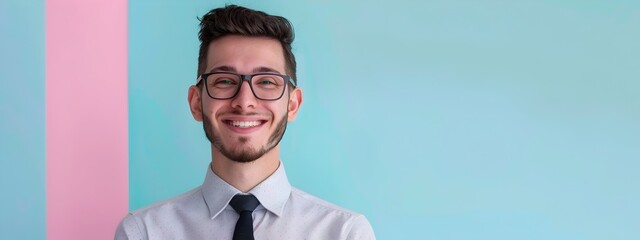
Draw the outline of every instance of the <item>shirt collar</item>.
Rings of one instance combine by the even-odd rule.
[[[291,192],[291,186],[286,175],[282,162],[274,173],[248,192],[256,197],[264,208],[278,216],[282,214],[285,205]],[[242,192],[237,189],[226,182],[218,176],[208,167],[207,173],[202,188],[204,199],[209,211],[211,219],[215,218],[228,204],[235,195]]]

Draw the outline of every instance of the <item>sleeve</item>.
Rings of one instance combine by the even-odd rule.
[[[360,216],[356,217],[354,221],[351,229],[347,237],[348,240],[374,240],[376,239],[372,228],[369,222],[364,215],[358,215]]]
[[[119,224],[116,230],[114,240],[146,240],[147,238],[142,234],[143,232],[139,227],[134,215],[128,214]]]

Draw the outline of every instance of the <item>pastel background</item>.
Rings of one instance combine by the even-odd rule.
[[[294,49],[299,65],[298,76],[305,98],[298,120],[290,124],[282,144],[283,161],[292,184],[310,193],[366,215],[380,239],[640,239],[640,95],[640,1],[504,1],[492,0],[470,1],[150,1],[77,1],[0,0],[0,239],[111,239],[118,220],[129,211],[175,196],[201,184],[211,155],[201,125],[191,119],[186,100],[187,87],[195,82],[198,44],[196,18],[214,7],[236,3],[289,18],[297,31]],[[111,140],[85,133],[87,128],[66,128],[58,141],[51,142],[51,132],[59,131],[50,116],[53,107],[72,112],[93,110],[51,104],[52,90],[62,86],[80,91],[110,85],[118,86],[95,98],[76,98],[80,102],[102,103],[105,121],[100,126],[117,132]],[[65,85],[67,80],[49,74],[74,64],[87,64],[82,75],[125,73],[91,84],[92,78],[72,77],[76,84],[88,80],[87,86]],[[61,46],[51,47],[51,36],[68,37],[70,56],[85,56],[85,61],[51,60]],[[95,182],[117,193],[94,199],[106,190],[64,186],[52,171],[79,182]],[[83,21],[62,22],[76,33],[52,31],[54,13],[79,14]],[[59,206],[72,202],[84,203],[85,215],[59,213]],[[124,43],[103,40],[99,32],[86,29],[94,24],[113,29],[113,39],[125,39]],[[93,47],[126,54],[103,57],[87,54]],[[61,141],[66,142],[67,157],[50,157]],[[90,13],[125,23],[95,22]],[[102,151],[126,153],[100,160]],[[68,198],[53,189],[72,189]],[[82,231],[73,231],[73,223],[85,223]],[[86,153],[93,145],[97,159]],[[57,160],[69,164],[61,171]],[[100,43],[77,47],[83,41]],[[71,114],[65,116],[87,126]]]
[[[0,239],[44,239],[46,222],[45,207],[46,203],[45,192],[45,30],[45,8],[44,1],[12,1],[0,0],[0,193]]]

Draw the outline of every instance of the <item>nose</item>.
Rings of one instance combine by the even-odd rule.
[[[238,108],[242,109],[255,108],[257,103],[257,100],[252,91],[248,81],[242,81],[238,94],[232,99],[231,103],[233,108]]]

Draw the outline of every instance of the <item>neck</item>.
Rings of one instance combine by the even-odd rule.
[[[220,178],[242,192],[246,193],[263,181],[275,172],[280,165],[279,154],[279,146],[277,146],[254,161],[246,163],[236,162],[229,159],[222,154],[221,154],[219,150],[212,146],[212,162],[211,167],[213,172]]]

